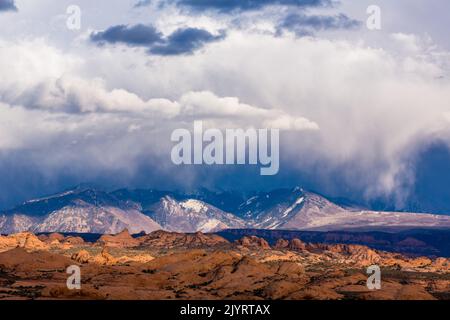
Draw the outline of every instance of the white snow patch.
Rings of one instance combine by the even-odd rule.
[[[36,203],[37,202],[48,200],[56,198],[61,197],[72,194],[75,192],[72,190],[69,191],[57,194],[52,196],[35,199],[34,199],[24,202],[24,204]]]
[[[286,217],[293,209],[304,201],[304,197],[300,197],[300,198],[296,200],[294,204],[293,204],[283,212],[282,217]]]
[[[194,211],[199,213],[203,211],[203,212],[208,210],[208,208],[205,204],[200,201],[192,199],[190,199],[180,203],[181,207],[184,209],[186,209]]]
[[[252,203],[253,201],[254,200],[258,198],[257,196],[254,196],[252,197],[246,201],[246,205],[248,205]]]
[[[210,232],[215,230],[222,224],[223,224],[222,222],[216,219],[210,219],[198,226],[198,231],[203,232]]]

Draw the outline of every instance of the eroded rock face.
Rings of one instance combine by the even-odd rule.
[[[38,236],[38,239],[43,242],[47,245],[52,248],[57,248],[65,250],[69,249],[73,246],[69,243],[64,241],[66,240],[65,236],[61,234],[57,233],[53,233],[51,234],[42,234]]]
[[[139,263],[137,264],[147,263],[155,258],[148,254],[138,254],[130,257],[125,255],[125,256],[114,257],[113,255],[109,253],[107,247],[104,247],[100,254],[92,255],[86,250],[83,249],[71,255],[71,259],[79,263],[84,264],[88,264],[90,263],[100,265],[109,266],[126,264],[131,263]]]
[[[38,237],[31,233],[25,232],[7,236],[6,237],[0,236],[0,251],[6,251],[17,247],[24,248],[28,250],[44,250],[48,249],[48,245],[41,241]]]
[[[72,245],[81,245],[85,244],[85,242],[83,238],[76,236],[77,237],[72,236],[68,236],[70,237],[65,238],[63,242],[64,243]]]
[[[270,245],[269,244],[265,239],[254,236],[246,236],[236,241],[236,244],[243,247],[250,248],[267,250],[271,249]]]
[[[165,248],[175,248],[179,247],[184,248],[211,247],[230,244],[227,240],[217,235],[211,234],[204,234],[200,232],[189,234],[162,231],[156,231],[144,236],[140,237],[137,239],[142,247]]]
[[[16,239],[12,238],[13,237],[0,236],[0,252],[1,252],[13,249],[14,248],[18,246]]]
[[[299,251],[307,250],[306,249],[306,244],[299,239],[295,238],[290,241],[289,246],[288,246],[290,250]]]
[[[381,261],[381,257],[373,250],[365,246],[353,245],[331,245],[333,246],[328,246],[327,251],[334,253],[337,253],[343,256],[344,262],[356,263],[359,265],[365,266],[375,264]]]
[[[92,258],[92,262],[101,265],[113,265],[117,264],[118,260],[114,257],[108,252],[106,247],[104,247],[99,255],[96,255]]]
[[[48,241],[51,242],[55,240],[60,241],[58,242],[63,242],[65,240],[65,236],[59,233],[52,233],[48,235]]]
[[[284,239],[278,239],[274,247],[276,249],[284,249],[288,248],[289,244],[289,241]]]
[[[140,241],[132,237],[127,229],[124,229],[123,231],[118,234],[114,235],[103,235],[97,242],[98,245],[103,246],[113,247],[120,248],[129,248],[138,246],[140,243]]]
[[[275,249],[282,250],[302,251],[306,250],[307,245],[304,242],[297,238],[295,238],[290,241],[283,239],[279,239],[276,243],[274,247]]]
[[[90,262],[92,258],[88,251],[84,250],[80,250],[72,255],[71,258],[73,260],[80,263],[84,264]]]

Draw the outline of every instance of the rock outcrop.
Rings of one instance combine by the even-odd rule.
[[[66,238],[65,238],[63,242],[63,243],[73,245],[81,245],[85,244],[85,243],[84,239],[78,236],[70,236]]]
[[[124,229],[123,231],[115,235],[104,235],[97,241],[97,245],[111,247],[122,248],[126,248],[137,247],[140,243],[140,241],[136,239],[131,236],[127,229]]]
[[[130,257],[126,256],[115,257],[109,253],[106,247],[104,247],[100,254],[95,255],[91,255],[87,250],[81,250],[75,253],[71,257],[71,259],[77,262],[82,264],[86,264],[90,263],[100,265],[117,265],[131,263],[147,263],[155,258],[148,254],[141,254]]]
[[[34,250],[44,250],[48,249],[48,245],[41,241],[38,237],[31,233],[27,232],[23,232],[3,237],[5,236],[0,236],[0,251],[6,251],[18,247],[33,251]]]
[[[265,239],[254,236],[246,236],[236,241],[236,244],[243,247],[255,249],[270,250],[271,248],[269,244]]]
[[[163,231],[159,230],[138,238],[137,239],[142,247],[165,248],[178,248],[176,247],[187,248],[212,247],[224,245],[230,244],[227,240],[217,235],[211,234],[205,234],[200,232],[187,234]]]

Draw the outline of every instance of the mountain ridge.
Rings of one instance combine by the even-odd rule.
[[[78,187],[60,193],[27,201],[16,207],[0,214],[0,233],[10,233],[27,231],[38,232],[63,232],[116,233],[126,228],[133,232],[151,232],[159,229],[176,232],[214,232],[226,229],[253,228],[262,229],[311,230],[324,231],[347,230],[362,228],[450,228],[450,216],[416,213],[371,211],[355,207],[342,206],[319,194],[308,191],[300,187],[279,189],[265,192],[252,193],[246,196],[230,192],[215,192],[204,189],[198,192],[187,193],[149,189],[121,189],[109,192],[88,188]]]

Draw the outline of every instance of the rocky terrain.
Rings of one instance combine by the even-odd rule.
[[[450,299],[450,260],[446,258],[410,257],[396,253],[375,250],[361,245],[341,244],[307,243],[297,238],[289,239],[278,238],[274,243],[256,236],[245,236],[231,242],[216,234],[192,233],[188,234],[162,231],[132,235],[125,230],[115,235],[103,235],[94,242],[88,242],[77,236],[67,236],[57,233],[36,235],[26,232],[0,237],[0,299],[243,299],[247,300],[264,299],[288,299],[292,300],[319,299]],[[375,264],[381,267],[382,289],[369,291],[366,284],[367,279],[366,268]],[[75,264],[81,268],[81,290],[69,290],[66,285],[68,276],[66,268]]]
[[[418,229],[395,231],[388,230],[384,232],[376,231],[330,231],[326,232],[318,231],[278,230],[246,229],[227,229],[215,233],[231,241],[239,240],[244,236],[255,236],[263,238],[273,246],[279,238],[290,240],[297,238],[305,242],[314,243],[337,244],[357,244],[367,246],[373,249],[384,251],[394,252],[417,256],[435,256],[450,257],[450,230],[446,229]]]

